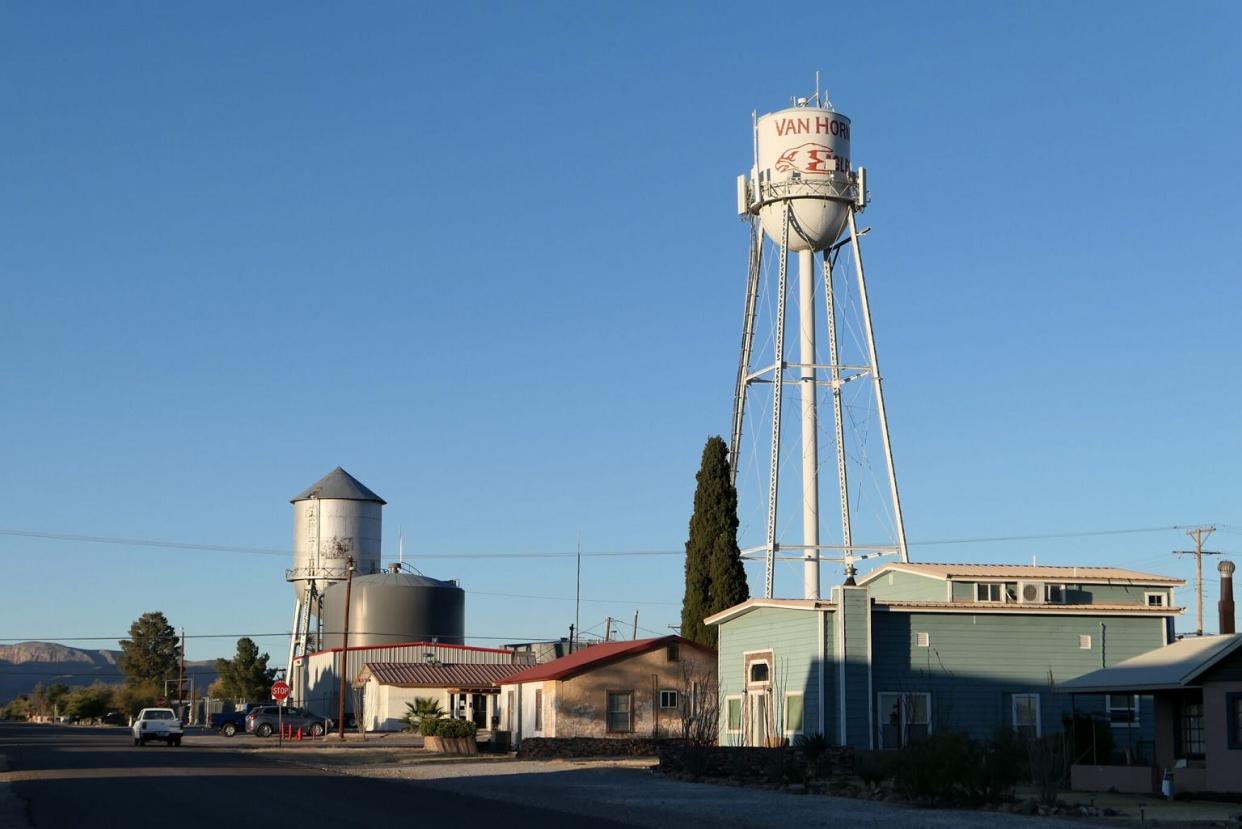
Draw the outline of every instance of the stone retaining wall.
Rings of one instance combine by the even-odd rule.
[[[828,777],[853,774],[855,759],[853,747],[830,747],[810,762],[803,750],[798,748],[774,748],[710,746],[666,745],[659,748],[659,767],[660,772],[707,777],[734,778],[748,781],[778,784],[784,782],[787,768],[792,765],[805,769],[814,777]]]
[[[676,742],[668,739],[636,738],[606,738],[577,737],[573,738],[527,738],[522,740],[517,749],[517,758],[522,759],[655,756],[660,749]]]

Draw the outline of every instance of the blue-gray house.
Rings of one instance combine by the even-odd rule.
[[[826,600],[752,599],[707,618],[719,631],[720,742],[727,745],[772,745],[800,734],[824,733],[833,743],[864,749],[898,748],[914,737],[952,726],[983,738],[1002,725],[1035,735],[1061,730],[1061,717],[1075,704],[1056,684],[1168,644],[1173,638],[1173,619],[1183,611],[1175,605],[1174,590],[1183,580],[1117,568],[893,563],[872,571],[853,586],[837,586]],[[1116,746],[1137,749],[1152,742],[1151,699],[1134,695],[1106,695],[1097,699],[1079,698],[1078,709],[1094,709],[1114,723]]]

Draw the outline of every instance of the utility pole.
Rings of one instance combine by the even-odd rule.
[[[611,639],[612,617],[606,617],[606,623],[605,642],[609,642]]]
[[[1203,549],[1203,542],[1215,531],[1215,527],[1199,527],[1187,531],[1187,535],[1195,541],[1195,549],[1191,551],[1173,551],[1174,555],[1181,557],[1187,555],[1195,556],[1196,569],[1197,621],[1196,635],[1200,637],[1204,636],[1202,559],[1203,555],[1220,555],[1219,551],[1208,551]]]
[[[343,741],[345,737],[345,694],[346,676],[348,665],[348,640],[350,605],[350,599],[354,561],[353,557],[349,556],[347,560],[347,575],[345,601],[343,635],[341,659],[341,668],[338,678],[339,687],[338,698],[338,715],[339,739]]]
[[[632,640],[637,640],[639,610],[637,608],[634,613]]]
[[[185,632],[183,627],[181,633],[181,642],[177,694],[178,704],[177,709],[179,718],[185,720],[184,689],[185,657]]]
[[[569,648],[568,653],[571,654],[574,652],[575,630],[575,625],[571,624],[569,628]]]
[[[575,607],[575,622],[572,630],[576,631],[580,631],[580,594],[581,572],[581,533],[579,532],[578,536],[576,557],[577,559],[576,582]],[[576,640],[571,633],[570,653],[576,651]]]

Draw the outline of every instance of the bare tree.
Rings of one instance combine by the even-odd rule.
[[[691,745],[715,745],[719,734],[719,721],[721,710],[721,699],[715,670],[702,664],[683,661],[681,665],[681,690],[678,701],[678,716],[681,738]]]

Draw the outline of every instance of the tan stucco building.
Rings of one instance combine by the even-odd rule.
[[[603,643],[590,646],[554,661],[528,668],[501,681],[501,729],[511,731],[515,743],[530,737],[648,737],[680,734],[683,715],[699,700],[714,699],[716,683],[716,652],[675,635],[657,638]]]

